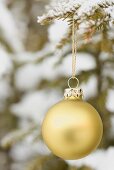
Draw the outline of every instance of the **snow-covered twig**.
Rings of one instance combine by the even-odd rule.
[[[41,24],[45,24],[50,22],[57,18],[57,19],[61,18],[65,19],[66,18],[71,18],[75,13],[75,20],[80,20],[80,24],[83,20],[87,20],[91,18],[96,12],[97,10],[99,13],[99,9],[100,10],[102,14],[97,17],[92,18],[92,20],[100,19],[104,18],[105,21],[107,19],[112,22],[114,21],[114,0],[94,0],[96,1],[91,0],[87,1],[89,0],[68,0],[66,1],[61,1],[56,5],[51,6],[51,3],[49,9],[47,13],[43,15],[38,17],[38,22]]]

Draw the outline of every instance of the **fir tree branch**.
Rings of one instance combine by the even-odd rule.
[[[43,25],[48,23],[54,20],[55,19],[61,19],[59,18],[67,19],[71,18],[75,13],[75,20],[79,20],[77,21],[81,23],[85,20],[89,20],[87,19],[90,18],[94,21],[103,19],[103,21],[106,21],[106,19],[111,22],[114,22],[114,18],[113,14],[114,10],[114,0],[100,0],[96,1],[90,0],[88,3],[88,0],[78,0],[80,1],[72,0],[68,0],[67,3],[63,1],[62,1],[55,6],[53,7],[50,6],[51,9],[45,14],[42,16],[38,17],[38,22]],[[101,13],[98,12],[101,11]],[[96,15],[97,17],[97,18],[95,17]]]
[[[33,133],[34,129],[35,131],[37,127],[38,128],[37,126],[33,126],[29,128],[24,130],[23,129],[19,129],[9,133],[10,134],[8,134],[1,140],[0,145],[1,147],[5,149],[9,148],[16,143],[24,139],[24,138],[32,133]]]

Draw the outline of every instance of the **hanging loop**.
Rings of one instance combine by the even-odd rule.
[[[71,80],[74,80],[76,83],[75,89],[76,87],[77,89],[79,85],[79,81],[77,77],[76,76],[76,60],[77,46],[77,38],[76,40],[77,36],[76,33],[75,18],[74,19],[75,15],[74,13],[72,20],[72,77],[68,79],[68,85],[70,89],[73,89],[75,87],[71,87],[70,83],[71,85]]]
[[[76,84],[75,88],[78,88],[79,84],[79,82],[78,78],[74,77],[72,77],[68,79],[68,86],[69,88],[73,88],[75,87],[71,87],[70,83],[71,81],[72,80],[76,81]]]

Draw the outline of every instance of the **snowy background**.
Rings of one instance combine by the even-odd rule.
[[[67,86],[67,80],[71,75],[71,54],[68,53],[63,60],[59,63],[61,56],[70,51],[71,46],[69,44],[61,50],[57,50],[56,46],[62,37],[66,35],[68,29],[68,25],[66,21],[56,21],[52,24],[48,26],[40,26],[37,22],[37,15],[43,14],[44,6],[49,2],[45,1],[34,1],[30,0],[27,2],[26,0],[22,1],[16,0],[17,1],[9,0],[0,0],[0,118],[1,116],[0,135],[1,140],[5,136],[9,138],[10,132],[16,129],[21,131],[16,133],[25,132],[33,126],[39,126],[20,141],[15,144],[12,144],[10,150],[4,151],[0,149],[0,170],[9,170],[8,166],[12,170],[26,170],[28,162],[29,161],[38,156],[48,155],[50,152],[41,139],[37,140],[43,118],[46,112],[49,107],[63,98],[63,89],[64,85],[60,83],[50,86],[47,82],[52,82],[61,78],[66,77],[66,82],[63,83]],[[68,161],[68,164],[80,167],[84,165],[90,166],[94,170],[114,170],[114,148],[112,144],[106,149],[99,149],[87,157],[78,161]],[[88,71],[96,68],[96,63],[94,57],[91,55],[83,52],[77,54],[77,74],[79,74],[83,71]],[[82,82],[81,85],[84,91],[85,100],[95,96],[97,93],[97,79],[95,75],[91,75],[87,82]],[[114,114],[114,88],[109,88],[106,103],[107,109]],[[108,70],[104,69],[103,74],[114,77],[114,68],[109,67]],[[114,138],[114,116],[112,113],[111,118],[111,127],[110,138]],[[105,60],[107,56],[104,52],[101,56],[101,60]]]

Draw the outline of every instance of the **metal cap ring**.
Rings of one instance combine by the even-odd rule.
[[[77,81],[77,84],[75,88],[78,88],[79,84],[79,82],[78,78],[74,77],[72,77],[68,79],[68,87],[70,88],[74,88],[70,86],[70,80],[74,79],[75,80]]]

